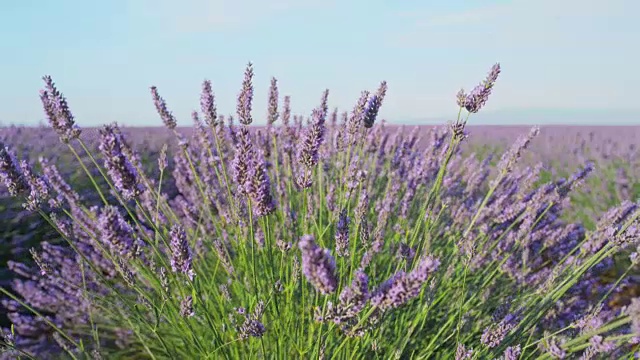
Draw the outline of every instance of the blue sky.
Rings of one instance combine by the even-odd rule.
[[[460,87],[470,88],[480,81],[493,63],[499,61],[504,70],[483,115],[472,121],[510,124],[555,122],[640,124],[640,103],[635,89],[640,81],[640,21],[640,0],[449,0],[445,1],[411,0],[269,0],[127,0],[94,1],[69,0],[47,1],[24,0],[1,2],[0,11],[0,123],[35,124],[44,117],[38,98],[42,75],[50,74],[65,94],[80,125],[91,126],[113,121],[130,125],[161,125],[150,98],[149,87],[156,84],[182,125],[190,125],[190,110],[197,108],[202,79],[212,79],[221,113],[233,113],[246,62],[254,62],[256,92],[253,118],[263,123],[270,76],[278,78],[281,95],[291,95],[293,111],[307,114],[317,104],[323,89],[330,88],[330,106],[350,110],[362,89],[374,90],[381,80],[387,80],[390,88],[380,115],[392,122],[410,122],[448,118],[456,113],[455,94]]]

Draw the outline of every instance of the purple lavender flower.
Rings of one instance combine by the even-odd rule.
[[[273,125],[277,120],[279,115],[278,110],[278,91],[277,82],[276,78],[271,78],[271,84],[269,89],[268,110],[268,114],[267,121],[268,125]]]
[[[565,197],[569,192],[578,187],[583,183],[585,179],[594,169],[594,163],[590,161],[585,164],[583,168],[575,173],[573,173],[569,179],[558,184],[557,192],[561,197]]]
[[[229,275],[233,275],[235,271],[232,263],[228,254],[230,252],[219,239],[213,240],[214,249],[223,267]]]
[[[292,245],[290,242],[286,242],[281,239],[279,239],[276,241],[276,245],[281,252],[284,253],[288,252],[291,249]]]
[[[205,121],[210,127],[214,127],[218,125],[217,115],[217,111],[215,103],[215,98],[212,90],[211,81],[205,80],[202,85],[202,91],[200,101],[202,114],[204,115]]]
[[[135,276],[129,265],[126,263],[124,258],[122,257],[117,257],[116,262],[120,274],[125,282],[129,287],[133,288],[135,284]]]
[[[138,172],[129,159],[123,152],[123,140],[117,129],[117,125],[106,125],[100,130],[101,140],[99,147],[104,157],[104,165],[108,173],[114,182],[115,187],[122,193],[123,197],[127,200],[131,199],[141,194],[145,189],[139,181]]]
[[[464,103],[464,107],[471,113],[476,113],[485,105],[487,100],[491,93],[493,87],[501,71],[499,63],[496,63],[491,69],[485,80],[480,84],[475,87],[466,97],[466,99]],[[457,99],[460,104],[460,92]]]
[[[283,107],[281,115],[282,122],[283,126],[288,127],[289,125],[290,118],[291,114],[290,101],[290,96],[284,96],[283,103]]]
[[[514,328],[514,323],[507,321],[501,321],[498,323],[492,325],[484,329],[481,339],[481,343],[489,348],[493,348],[499,346],[500,344],[511,330]]]
[[[369,91],[362,91],[361,95],[353,109],[351,115],[348,120],[347,125],[347,131],[349,135],[349,144],[354,145],[358,141],[358,137],[356,136],[364,117],[366,113],[367,105],[367,101],[369,97]]]
[[[369,288],[368,290],[369,278],[362,270],[357,270],[355,274],[352,282],[350,286],[344,288],[339,297],[340,301],[340,308],[344,311],[342,311],[346,317],[354,317],[363,309],[370,297]]]
[[[526,149],[534,138],[539,134],[540,129],[536,126],[532,127],[527,135],[519,137],[519,138],[508,151],[504,153],[500,161],[497,166],[498,170],[509,174],[512,171],[515,164],[520,158],[522,154],[522,151]]]
[[[195,315],[193,307],[193,299],[191,295],[187,295],[181,300],[180,307],[180,316],[181,316],[185,318],[192,317]]]
[[[504,360],[517,360],[520,358],[521,352],[521,347],[518,343],[518,345],[508,347],[504,352],[503,357]]]
[[[370,98],[364,111],[363,122],[365,128],[371,128],[375,121],[387,91],[387,86],[386,81],[383,81],[380,86],[376,94]]]
[[[629,316],[632,320],[631,326],[630,328],[632,332],[635,336],[640,338],[640,298],[633,298],[630,303],[625,309],[625,314]]]
[[[397,246],[396,255],[396,259],[400,260],[404,260],[408,262],[412,261],[416,253],[415,249],[406,243],[404,242],[400,242]]]
[[[261,154],[260,156],[261,161],[253,167],[251,174],[251,179],[252,183],[250,196],[252,197],[255,206],[254,211],[257,217],[260,217],[268,215],[274,212],[276,208],[275,200],[271,194],[271,186],[269,176],[266,169],[266,162]]]
[[[322,310],[319,306],[315,308],[315,320],[319,322],[324,322],[331,321],[339,327],[347,337],[362,337],[366,332],[374,327],[380,317],[380,313],[375,311],[368,317],[363,325],[359,325],[358,318],[358,314],[361,312],[369,298],[369,294],[366,288],[367,280],[365,274],[364,278],[355,278],[351,288],[346,288],[343,294],[348,294],[353,298],[341,300],[337,307],[330,300]],[[360,288],[364,284],[364,289]]]
[[[428,256],[418,263],[418,265],[412,272],[408,273],[401,271],[398,272],[385,282],[379,286],[372,296],[371,303],[375,306],[384,310],[389,309],[396,308],[408,302],[409,300],[418,296],[424,283],[430,274],[436,271],[440,264],[438,260]]]
[[[235,157],[232,163],[234,179],[238,186],[238,192],[244,195],[248,195],[251,189],[246,187],[252,185],[250,176],[255,167],[255,160],[254,151],[250,139],[248,127],[244,126],[240,128],[236,150]]]
[[[126,258],[132,258],[136,251],[136,246],[134,238],[133,230],[129,224],[124,219],[116,207],[112,206],[106,206],[101,211],[98,218],[98,228],[100,232],[100,237],[113,251]]]
[[[252,111],[253,90],[253,86],[252,82],[253,76],[253,71],[252,64],[253,63],[249,62],[245,70],[243,85],[240,94],[238,95],[237,112],[238,118],[240,123],[244,125],[250,125],[252,122],[251,109]]]
[[[296,183],[300,189],[304,189],[309,188],[311,187],[313,183],[312,178],[312,173],[311,169],[307,168],[303,168],[305,169],[301,169],[301,173],[295,179]]]
[[[0,177],[3,181],[11,196],[16,196],[29,189],[29,186],[25,179],[14,154],[9,149],[9,148],[0,143]]]
[[[315,238],[311,235],[303,235],[298,244],[302,254],[302,269],[308,281],[319,291],[324,294],[332,293],[336,290],[338,283],[335,273],[336,268],[334,259],[331,255],[329,250],[320,248],[315,242]]]
[[[455,360],[464,360],[471,359],[473,355],[473,350],[471,349],[467,350],[467,348],[462,344],[458,344],[455,355]]]
[[[552,338],[547,341],[546,339],[544,342],[540,343],[540,347],[553,357],[559,359],[565,358],[567,354],[565,350],[561,348],[562,342],[560,344],[556,338]]]
[[[456,98],[458,106],[462,108],[463,107],[465,107],[466,103],[467,95],[464,90],[465,89],[460,89],[456,95]]]
[[[320,107],[313,110],[312,114],[313,122],[310,128],[308,128],[303,140],[299,145],[299,161],[308,168],[311,168],[317,165],[318,161],[318,154],[321,143],[322,145],[325,129],[325,123],[327,112],[326,113],[328,95],[329,91],[325,90],[323,94]]]
[[[34,261],[40,270],[40,274],[41,276],[45,276],[49,275],[53,273],[53,270],[51,264],[43,259],[43,257],[33,248],[32,247],[29,251]]]
[[[325,197],[325,204],[327,208],[330,212],[334,212],[336,203],[335,194],[336,186],[335,184],[331,184],[327,193]]]
[[[63,94],[59,92],[50,76],[44,76],[43,79],[45,83],[45,89],[40,91],[40,96],[43,107],[50,124],[59,136],[62,142],[67,143],[71,140],[80,137],[81,131],[75,123],[74,118],[68,106],[66,99]]]
[[[336,227],[335,237],[336,245],[336,251],[337,255],[341,257],[345,257],[349,255],[349,225],[350,219],[347,215],[345,207],[340,213]]]
[[[41,157],[39,160],[43,173],[52,189],[59,194],[55,200],[60,204],[64,198],[71,206],[75,206],[80,200],[79,194],[73,190],[71,186],[63,179],[56,166],[52,164],[51,165],[47,159]]]
[[[158,92],[157,87],[153,86],[150,89],[155,107],[163,122],[168,129],[173,130],[176,128],[177,124],[176,120],[172,113],[168,108],[164,99],[160,96]]]
[[[231,317],[232,322],[238,333],[238,337],[243,340],[253,337],[260,338],[266,333],[266,329],[261,320],[265,309],[264,301],[260,300],[251,314],[247,314],[245,308],[240,308],[236,309],[236,313],[240,315],[243,319],[243,323],[240,325],[236,323],[235,319]]]
[[[172,272],[181,273],[186,274],[192,281],[195,274],[192,268],[192,254],[187,239],[186,231],[179,225],[174,225],[171,229],[170,234],[171,262]]]
[[[616,349],[617,345],[615,341],[605,341],[603,337],[599,335],[595,335],[589,339],[590,346],[585,350],[580,360],[586,360],[595,359],[599,355],[604,355],[608,354],[612,357],[616,357],[610,353]]]
[[[167,167],[168,166],[167,153],[168,147],[165,143],[161,149],[158,159],[158,168],[160,171],[164,171]]]
[[[38,176],[34,174],[29,164],[23,159],[20,163],[20,168],[27,183],[28,184],[29,192],[26,197],[25,203],[22,206],[29,211],[34,211],[38,209],[42,203],[46,202],[49,197],[49,185],[45,177]]]

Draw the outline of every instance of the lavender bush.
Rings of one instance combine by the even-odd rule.
[[[611,300],[634,284],[640,229],[640,204],[629,198],[608,210],[589,228],[563,217],[574,194],[598,166],[589,160],[565,178],[544,179],[542,164],[519,163],[540,131],[537,127],[522,136],[499,158],[464,153],[468,137],[467,120],[486,104],[501,71],[497,63],[479,85],[457,94],[458,117],[447,126],[426,131],[398,129],[393,135],[377,116],[388,89],[385,81],[376,90],[362,92],[352,111],[341,113],[329,107],[329,90],[324,91],[310,118],[292,115],[288,95],[280,102],[276,79],[270,82],[266,128],[253,128],[253,66],[247,65],[235,115],[221,116],[210,81],[203,82],[200,112],[193,111],[194,132],[186,135],[176,127],[176,118],[155,86],[150,95],[162,121],[177,140],[170,147],[165,144],[152,162],[143,158],[116,123],[108,125],[90,139],[76,124],[66,99],[48,76],[41,97],[45,113],[61,144],[77,162],[97,197],[71,187],[56,164],[44,158],[34,164],[8,144],[0,145],[0,177],[10,194],[57,232],[64,243],[46,240],[30,251],[33,262],[8,262],[16,276],[11,289],[0,287],[11,327],[2,330],[2,358],[144,359],[291,358],[415,358],[492,359],[613,358],[632,357],[640,337],[640,298],[621,305]]]

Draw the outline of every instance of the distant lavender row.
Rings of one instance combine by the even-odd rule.
[[[576,126],[548,125],[541,128],[540,135],[531,143],[530,152],[526,157],[552,165],[558,164],[571,166],[589,160],[610,160],[619,159],[627,162],[640,173],[640,126]],[[41,154],[64,149],[55,131],[45,126],[35,127],[12,126],[8,127],[0,127],[0,141],[10,141],[15,144],[15,148],[18,153],[25,151],[34,159]],[[470,136],[464,148],[472,152],[476,147],[489,146],[499,148],[506,148],[515,141],[520,134],[527,131],[528,126],[506,124],[503,126],[490,126],[468,125],[466,128]],[[125,125],[120,128],[134,149],[144,155],[151,157],[157,156],[164,144],[176,144],[172,141],[174,134],[163,127],[129,127]],[[84,128],[84,133],[88,143],[97,146],[99,128]],[[193,134],[194,129],[177,127],[178,132],[186,136]],[[388,123],[385,130],[394,133],[399,125]],[[433,125],[402,125],[409,129],[414,127],[433,128]],[[252,126],[253,131],[265,130],[263,126]],[[421,141],[420,146],[426,145]]]

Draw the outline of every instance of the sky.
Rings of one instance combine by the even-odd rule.
[[[107,1],[63,0],[51,1],[19,0],[0,3],[0,123],[33,125],[45,119],[37,93],[43,86],[41,76],[50,74],[67,99],[79,125],[94,126],[116,121],[130,126],[157,126],[162,124],[153,107],[149,87],[155,84],[182,126],[191,125],[190,112],[198,108],[200,87],[204,79],[212,80],[220,114],[234,114],[244,69],[249,60],[254,64],[254,120],[259,124],[265,121],[270,77],[277,77],[281,96],[290,95],[293,112],[307,115],[318,104],[323,90],[329,88],[330,107],[350,111],[362,90],[374,91],[383,79],[390,86],[379,116],[393,123],[414,123],[452,119],[457,113],[455,94],[461,88],[470,89],[480,82],[494,63],[500,62],[503,71],[485,108],[469,123],[518,124],[531,123],[640,124],[640,102],[635,88],[640,81],[640,22],[636,21],[640,8],[639,0],[383,0],[111,0]]]

